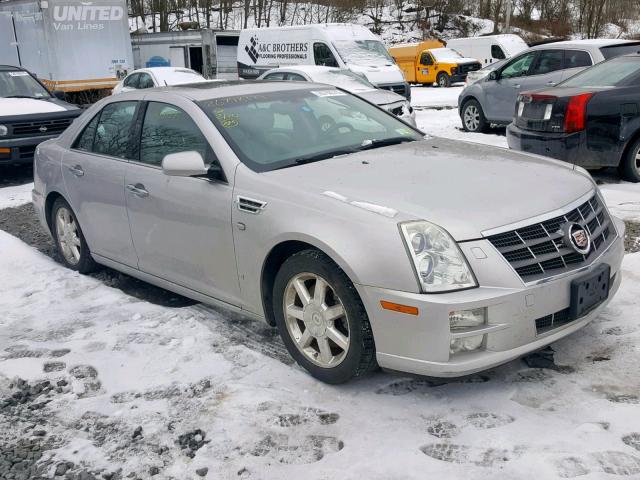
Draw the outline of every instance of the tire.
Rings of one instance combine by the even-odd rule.
[[[640,181],[640,139],[637,139],[634,143],[628,150],[625,155],[621,160],[618,169],[620,176],[625,180],[636,183]]]
[[[295,253],[284,262],[276,276],[273,289],[274,311],[277,326],[284,343],[291,356],[316,379],[329,384],[340,384],[370,372],[377,367],[373,335],[366,311],[354,286],[347,276],[328,256],[317,250],[310,249]],[[307,301],[302,302],[301,285]],[[322,289],[316,289],[318,283],[327,285]]]
[[[447,73],[443,72],[439,72],[436,79],[439,87],[444,88],[449,88],[451,85],[451,81],[450,77]]]
[[[52,231],[54,239],[64,265],[69,268],[83,274],[89,273],[96,269],[96,264],[92,257],[76,216],[67,202],[61,196],[54,201],[51,213]],[[67,227],[66,234],[63,230]]]
[[[483,133],[487,131],[489,127],[489,124],[484,115],[482,108],[477,100],[472,99],[464,103],[461,114],[461,119],[464,130],[468,132],[479,133]]]

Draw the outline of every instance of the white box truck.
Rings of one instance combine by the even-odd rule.
[[[0,64],[22,67],[36,75],[41,82],[51,90],[78,92],[89,90],[110,89],[133,68],[133,60],[128,21],[126,0],[102,0],[98,3],[76,0],[10,0],[0,2]]]
[[[410,98],[410,89],[402,73],[379,38],[364,26],[353,24],[318,24],[297,26],[251,29],[241,30],[238,48],[238,72],[240,77],[248,79],[256,78],[269,69],[289,65],[319,65],[346,68],[364,77],[378,87],[390,90]]]
[[[499,34],[497,35],[492,35],[454,39],[447,41],[446,46],[459,52],[462,56],[477,59],[483,67],[493,63],[513,56],[528,48],[528,46],[522,38],[514,34]]]

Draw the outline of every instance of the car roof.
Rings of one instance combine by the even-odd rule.
[[[228,81],[210,81],[187,84],[168,86],[134,91],[121,94],[131,98],[141,98],[151,91],[164,92],[180,96],[195,101],[199,101],[229,97],[286,91],[337,88],[324,84],[319,84],[310,82],[288,81],[266,81],[262,80],[258,81],[246,80],[232,80]]]
[[[609,39],[585,39],[583,40],[569,40],[537,45],[531,48],[530,50],[563,48],[569,48],[573,47],[577,48],[584,47],[590,47],[597,48],[614,45],[622,45],[632,43],[640,43],[633,40]]]

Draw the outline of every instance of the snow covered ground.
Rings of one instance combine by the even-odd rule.
[[[66,478],[253,479],[424,479],[580,479],[640,478],[640,253],[625,255],[620,292],[597,319],[581,331],[553,345],[555,361],[536,355],[463,380],[444,382],[378,372],[360,381],[337,387],[320,384],[292,363],[275,332],[265,325],[234,314],[197,305],[170,308],[134,298],[100,278],[77,275],[6,232],[0,231],[0,448],[0,478],[62,478]],[[462,132],[454,107],[459,89],[413,89],[419,124],[428,133],[505,147],[502,131],[477,136]],[[604,187],[607,202],[617,214],[640,219],[640,186],[612,181]],[[31,183],[18,187],[0,188],[0,210],[30,202]]]

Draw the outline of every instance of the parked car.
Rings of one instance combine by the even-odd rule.
[[[194,70],[182,67],[150,67],[133,71],[128,75],[114,87],[112,94],[117,94],[134,90],[153,88],[155,87],[176,85],[208,81],[207,79]]]
[[[484,132],[491,124],[506,125],[511,122],[516,98],[520,92],[553,86],[570,77],[587,67],[613,57],[628,53],[633,53],[640,48],[640,42],[620,40],[575,40],[539,45],[525,51],[490,72],[487,76],[466,86],[459,96],[458,103],[459,113],[465,130],[473,132]]]
[[[375,104],[395,115],[415,127],[416,126],[415,113],[409,102],[402,96],[391,91],[377,88],[363,77],[345,69],[317,66],[295,66],[293,67],[284,67],[268,71],[258,78],[262,80],[293,81],[303,81],[327,84],[341,88],[359,96],[370,102]],[[323,128],[327,129],[332,127],[334,123],[331,115],[325,115]],[[351,124],[358,119],[351,119]]]
[[[640,54],[632,54],[612,59],[594,66],[550,89],[521,93],[516,103],[513,121],[507,128],[507,137],[510,148],[545,155],[588,168],[616,166],[624,179],[634,182],[640,182],[640,112],[638,108],[640,101]]]
[[[411,91],[400,69],[394,62],[381,40],[365,26],[357,24],[334,24],[327,23],[290,26],[244,29],[240,33],[237,55],[239,77],[247,79],[255,79],[267,70],[280,67],[302,65],[314,65],[345,68],[362,75],[376,87],[390,90],[401,95],[410,100]]]
[[[513,34],[501,34],[497,35],[492,35],[471,37],[452,39],[447,42],[447,47],[453,49],[464,56],[477,59],[483,67],[504,59],[510,58],[528,48],[527,44],[520,36]]]
[[[392,47],[388,50],[397,63],[401,66],[406,78],[409,83],[431,84],[435,83],[444,88],[450,87],[452,83],[463,82],[469,72],[480,69],[481,65],[476,59],[464,57],[454,50],[442,47],[420,50],[425,41],[417,44],[411,44]]]
[[[32,162],[35,149],[38,144],[44,141],[55,137],[67,128],[82,111],[78,106],[63,101],[64,93],[60,92],[51,92],[28,71],[20,67],[0,65],[0,166]]]
[[[443,377],[464,375],[498,365],[559,340],[586,325],[597,316],[621,284],[624,223],[610,215],[594,181],[584,169],[551,159],[479,145],[429,137],[355,95],[324,85],[301,82],[248,82],[237,81],[162,88],[107,97],[94,105],[59,138],[40,145],[36,153],[33,200],[41,222],[53,236],[66,266],[83,273],[91,270],[96,262],[197,300],[225,306],[276,324],[291,356],[317,379],[336,384],[364,374],[377,365],[393,370]],[[336,126],[323,131],[319,117],[332,110]],[[370,124],[363,130],[345,121],[355,116]]]

